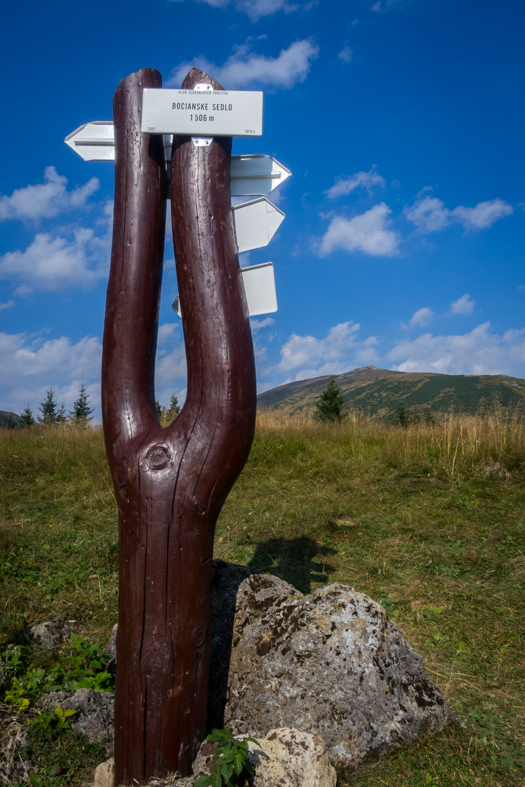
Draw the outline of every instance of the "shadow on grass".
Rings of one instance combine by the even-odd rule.
[[[336,550],[325,545],[317,543],[314,539],[304,536],[291,539],[273,538],[257,544],[255,553],[248,566],[253,572],[272,574],[284,580],[304,594],[309,594],[312,589],[312,583],[322,583],[326,584],[329,580],[329,575],[334,572],[335,568],[324,560],[327,556],[336,554]]]

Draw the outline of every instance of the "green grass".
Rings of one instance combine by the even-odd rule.
[[[215,556],[280,576],[305,593],[332,582],[346,583],[380,601],[417,651],[423,654],[430,675],[465,723],[401,749],[351,775],[340,774],[339,784],[355,787],[415,787],[468,785],[522,787],[525,781],[525,682],[523,674],[525,601],[525,446],[523,425],[516,420],[463,418],[449,421],[442,426],[404,429],[357,421],[338,427],[260,422],[248,463],[226,502],[217,527]],[[0,531],[0,649],[19,640],[25,627],[60,614],[76,621],[76,632],[104,644],[117,617],[117,522],[116,509],[100,431],[51,428],[0,433],[1,526]],[[63,766],[67,785],[81,785],[104,756],[68,732],[61,732],[47,748],[38,736],[31,743],[32,760],[42,763],[43,786],[58,784],[61,776],[50,779],[55,760],[69,757],[72,764]]]

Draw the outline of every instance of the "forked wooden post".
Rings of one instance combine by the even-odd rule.
[[[177,770],[186,775],[205,733],[210,645],[210,591],[214,530],[219,512],[250,451],[254,431],[256,398],[253,346],[230,206],[230,138],[215,139],[210,147],[196,147],[189,137],[174,138],[171,177],[173,233],[188,370],[188,394],[183,410],[171,426],[161,430],[155,412],[154,367],[164,243],[166,192],[162,137],[140,133],[142,88],[161,86],[159,72],[145,69],[127,77],[118,87],[114,99],[116,169],[114,233],[103,343],[102,395],[105,442],[118,503],[120,538],[119,619],[117,646],[117,681],[115,707],[115,784],[146,783],[151,776]],[[216,91],[223,88],[205,74],[193,68],[181,87],[190,89],[199,82],[211,83]]]

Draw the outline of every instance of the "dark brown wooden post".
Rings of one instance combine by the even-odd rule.
[[[160,87],[160,74],[146,68],[128,77],[118,86],[114,100],[116,167],[114,235],[104,334],[102,385],[104,436],[118,503],[120,535],[119,622],[117,645],[118,670],[115,709],[115,784],[147,783],[149,777],[179,770],[184,775],[191,771],[191,764],[205,731],[210,645],[210,590],[214,528],[221,508],[248,455],[253,437],[256,403],[255,370],[252,341],[230,207],[230,139],[216,139],[209,148],[195,146],[189,138],[176,138],[173,144],[171,186],[174,243],[188,367],[188,394],[183,410],[171,426],[161,430],[155,412],[153,377],[163,252],[165,197],[162,137],[140,133],[141,96],[143,87]],[[203,73],[193,68],[182,85],[187,89],[202,81],[223,89]]]

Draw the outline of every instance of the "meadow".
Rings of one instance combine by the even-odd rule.
[[[281,577],[304,593],[334,582],[346,583],[380,602],[415,649],[423,655],[429,676],[444,692],[465,726],[451,725],[441,733],[398,750],[354,774],[339,774],[339,787],[455,787],[465,785],[488,787],[522,787],[525,783],[525,686],[524,671],[525,595],[525,425],[520,415],[498,409],[483,416],[442,416],[438,424],[418,424],[404,428],[352,416],[336,426],[260,415],[251,455],[223,509],[216,529],[215,556]],[[10,645],[21,645],[21,671],[43,666],[23,644],[26,627],[59,615],[75,621],[75,631],[88,640],[105,644],[117,616],[118,538],[116,505],[100,430],[63,426],[0,431],[1,522],[0,527],[0,654]],[[86,784],[95,766],[106,757],[101,747],[90,744],[59,725],[31,725],[26,753],[39,769],[32,782],[41,786]],[[24,715],[34,719],[33,695]],[[2,691],[9,690],[9,671]]]

